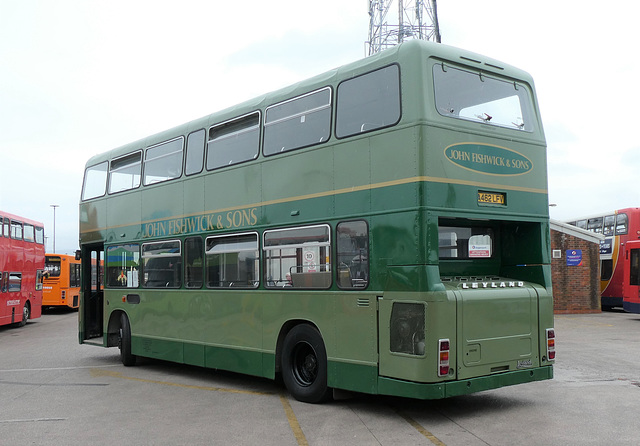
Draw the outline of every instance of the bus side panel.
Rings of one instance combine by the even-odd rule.
[[[418,293],[396,292],[386,292],[383,299],[379,300],[379,323],[380,331],[379,342],[380,364],[380,376],[404,380],[419,383],[424,383],[441,381],[451,377],[438,377],[437,359],[438,355],[438,339],[447,339],[451,340],[450,361],[451,370],[456,370],[456,301],[453,293],[440,292]],[[410,305],[415,308],[424,307],[424,329],[428,335],[424,347],[424,352],[410,352],[404,348],[410,345],[414,338],[420,335],[416,317],[409,312],[402,314],[402,308]]]
[[[377,376],[377,347],[376,318],[377,308],[375,293],[355,293],[323,291],[299,293],[294,290],[280,292],[273,290],[265,294],[264,317],[264,376],[269,376],[274,367],[279,370],[280,365],[267,362],[274,360],[278,340],[282,341],[287,331],[297,324],[304,323],[314,326],[319,330],[326,348],[328,361],[328,384],[332,387],[370,393],[375,393]]]
[[[106,294],[110,313],[121,309],[129,315],[132,329],[132,353],[136,355],[262,376],[262,294],[252,290],[247,291],[218,289],[196,291],[188,290],[137,289],[140,299],[139,303],[122,303],[120,297],[124,290],[107,290]]]
[[[329,365],[328,386],[342,389],[367,393],[377,393],[377,379],[378,375],[377,356],[378,343],[377,316],[377,294],[367,293],[344,292],[335,294],[334,299],[334,327],[335,333],[332,344],[327,344],[327,350]]]
[[[203,329],[206,341],[205,354],[205,367],[217,368],[260,376],[262,376],[262,340],[263,294],[254,290],[232,290],[218,289],[205,292],[205,300],[207,304]]]
[[[334,190],[350,190],[371,183],[370,154],[369,138],[362,138],[348,143],[336,145],[333,150],[334,162],[333,168],[334,176]],[[370,212],[371,204],[371,189],[366,189],[351,193],[335,194],[335,216],[366,215]]]

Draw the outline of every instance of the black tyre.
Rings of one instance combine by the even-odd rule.
[[[327,354],[322,338],[318,330],[310,325],[303,324],[295,327],[286,335],[283,343],[281,368],[283,381],[288,390],[294,398],[302,402],[317,403],[328,400],[331,395],[331,390],[327,384]]]
[[[22,310],[22,319],[14,324],[15,327],[22,327],[26,325],[28,320],[30,317],[31,311],[29,301],[25,302],[24,306]]]
[[[123,314],[120,319],[119,342],[120,354],[123,365],[127,366],[131,366],[135,365],[136,361],[136,356],[131,353],[131,330],[129,321],[127,316]]]

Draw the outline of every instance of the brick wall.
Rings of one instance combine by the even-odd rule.
[[[552,282],[554,298],[554,313],[594,313],[601,312],[599,276],[599,242],[583,238],[574,234],[575,231],[564,232],[560,230],[554,230],[552,225],[551,236],[551,250],[561,250],[561,258],[552,258]],[[582,263],[576,266],[567,265],[567,250],[582,250]]]

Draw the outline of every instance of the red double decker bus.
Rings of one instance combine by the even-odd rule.
[[[594,215],[575,220],[568,223],[593,232],[603,234],[606,238],[600,243],[601,277],[601,300],[602,308],[623,307],[626,312],[640,313],[640,208],[626,208],[604,214]]]
[[[4,212],[0,212],[0,325],[12,324],[16,326],[24,326],[28,319],[41,317],[43,276],[45,257],[44,234],[44,224]]]

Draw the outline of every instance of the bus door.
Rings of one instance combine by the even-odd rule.
[[[104,343],[103,328],[104,301],[103,278],[104,246],[101,244],[97,245],[89,245],[83,246],[81,251],[82,271],[81,300],[79,316],[79,338],[80,343],[95,343],[101,345]],[[86,342],[93,339],[93,342]]]
[[[623,307],[625,311],[636,313],[640,313],[640,240],[636,241],[630,241],[625,244],[623,284]]]
[[[11,309],[8,303],[10,296],[8,292],[9,280],[9,272],[0,270],[0,326],[11,322],[10,318],[11,314]]]

